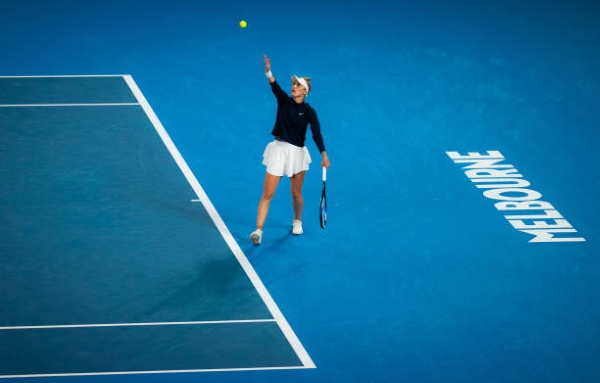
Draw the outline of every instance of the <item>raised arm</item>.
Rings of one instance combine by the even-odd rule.
[[[263,56],[265,63],[265,74],[269,82],[270,83],[276,82],[275,81],[275,79],[272,74],[271,71],[270,67],[271,67],[270,59],[265,55]]]

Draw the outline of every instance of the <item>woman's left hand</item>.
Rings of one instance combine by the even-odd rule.
[[[322,155],[322,159],[321,166],[327,168],[330,166],[330,162],[328,158],[327,154],[325,151],[321,153]]]

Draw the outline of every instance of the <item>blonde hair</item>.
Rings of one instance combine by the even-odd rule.
[[[307,94],[310,93],[312,87],[311,84],[311,78],[309,77],[303,77],[306,81],[308,86],[308,90]]]

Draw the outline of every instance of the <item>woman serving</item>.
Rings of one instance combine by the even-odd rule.
[[[263,163],[266,167],[263,191],[258,207],[256,230],[251,233],[250,237],[255,246],[261,243],[264,225],[272,198],[282,177],[286,176],[290,178],[294,217],[292,225],[292,234],[299,235],[303,233],[301,217],[304,203],[302,195],[302,189],[306,172],[312,159],[305,145],[306,134],[309,124],[313,140],[322,156],[321,166],[328,168],[330,164],[321,133],[319,121],[315,111],[305,100],[311,89],[310,78],[293,75],[292,80],[291,97],[282,89],[273,76],[269,58],[264,55],[265,67],[265,73],[277,102],[277,110],[275,122],[272,132],[274,140],[268,144],[263,154]]]

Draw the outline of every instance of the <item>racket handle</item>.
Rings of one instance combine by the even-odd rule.
[[[326,180],[326,178],[327,168],[323,166],[322,169],[322,181],[325,182]]]

